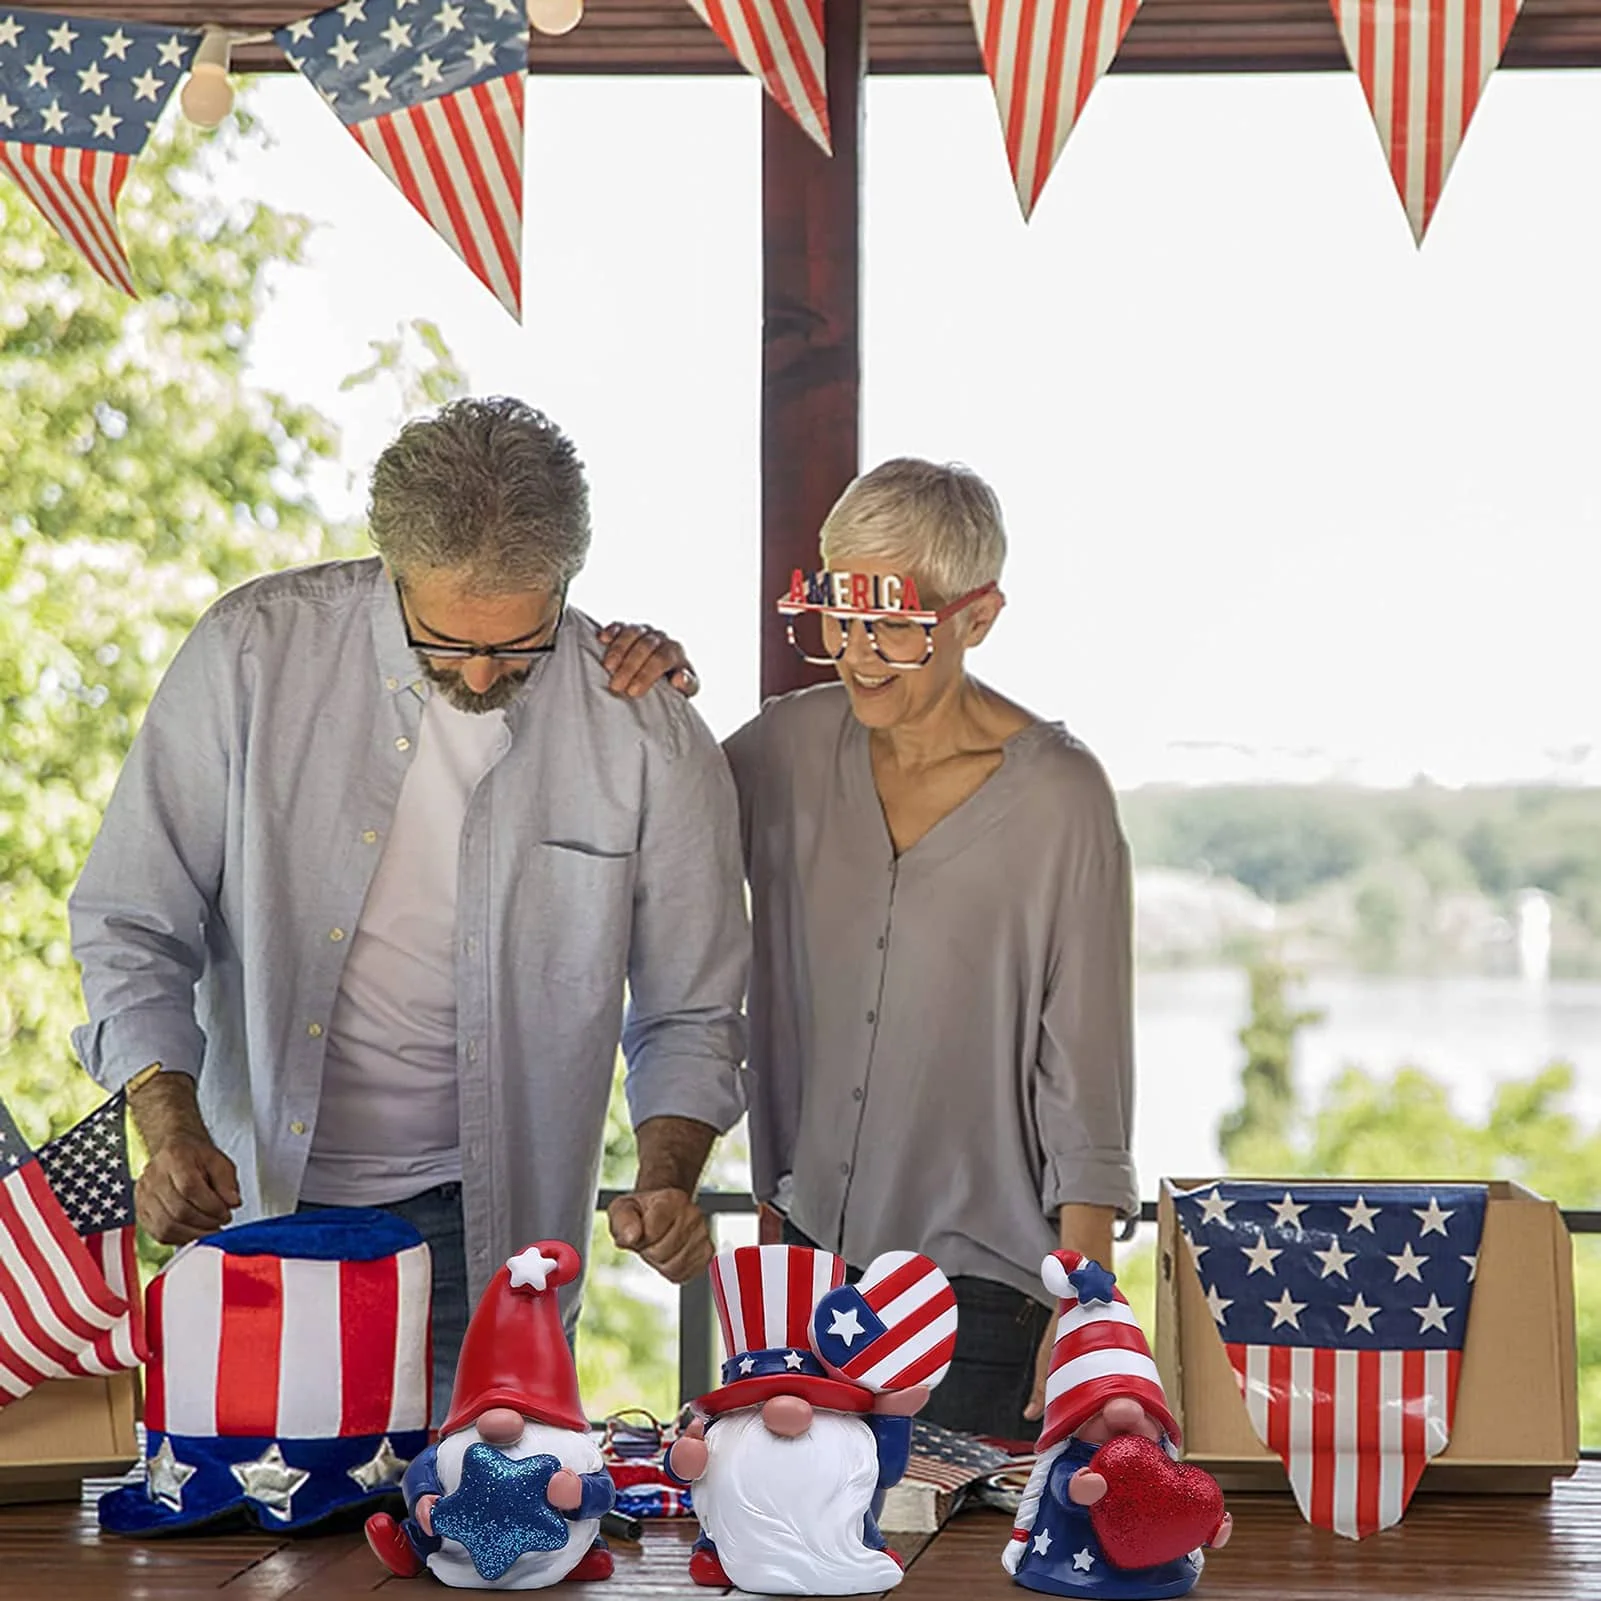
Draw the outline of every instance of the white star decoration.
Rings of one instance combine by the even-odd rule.
[[[471,45],[468,46],[467,53],[471,59],[475,70],[482,70],[491,65],[494,55],[494,46],[475,36]]]
[[[752,1373],[756,1364],[754,1358],[748,1355],[741,1359],[738,1365],[740,1373],[747,1376]]]
[[[1367,1304],[1360,1290],[1355,1301],[1349,1304],[1341,1304],[1339,1309],[1346,1314],[1348,1320],[1345,1332],[1349,1333],[1360,1327],[1369,1334],[1375,1333],[1371,1322],[1381,1309]]]
[[[113,114],[108,106],[89,118],[96,136],[108,139],[114,137],[115,128],[123,119]],[[103,1214],[96,1212],[94,1220],[99,1221]]]
[[[288,31],[290,40],[297,43],[303,42],[311,36],[313,19],[308,17],[298,20],[290,25]]]
[[[1336,1272],[1344,1279],[1348,1279],[1346,1264],[1355,1258],[1356,1253],[1343,1251],[1337,1240],[1333,1240],[1326,1250],[1314,1250],[1311,1254],[1324,1264],[1320,1278],[1325,1278]]]
[[[1074,1554],[1073,1561],[1074,1570],[1088,1572],[1094,1564],[1094,1557],[1088,1548],[1084,1548]]]
[[[1351,1230],[1364,1229],[1370,1233],[1374,1233],[1371,1219],[1378,1215],[1380,1208],[1369,1206],[1364,1197],[1359,1194],[1353,1206],[1340,1208],[1348,1218]]]
[[[440,61],[424,53],[419,59],[416,70],[423,88],[441,81],[442,69]]]
[[[1212,1248],[1206,1245],[1198,1244],[1194,1238],[1188,1231],[1182,1231],[1184,1240],[1189,1249],[1193,1265],[1199,1270],[1201,1257]]]
[[[865,1332],[861,1325],[855,1307],[847,1310],[834,1310],[833,1320],[827,1332],[842,1339],[848,1349],[856,1338]]]
[[[133,41],[119,28],[102,40],[103,53],[106,58],[114,57],[120,61],[125,61],[127,50]]]
[[[14,119],[18,108],[9,101],[4,94],[0,92],[0,123],[9,128],[13,126]]]
[[[1202,1222],[1226,1222],[1229,1209],[1235,1204],[1232,1200],[1225,1200],[1215,1187],[1208,1196],[1202,1198]]]
[[[1421,1283],[1421,1266],[1429,1260],[1428,1256],[1414,1253],[1410,1242],[1404,1242],[1402,1254],[1387,1257],[1396,1267],[1394,1282],[1399,1282],[1403,1277],[1412,1279]]]
[[[46,86],[54,68],[46,64],[41,54],[25,66],[25,70],[28,76],[29,87],[42,87]]]
[[[506,1262],[512,1288],[530,1287],[542,1293],[546,1288],[548,1277],[558,1266],[557,1261],[542,1254],[537,1247],[530,1247]]]
[[[336,66],[343,68],[351,65],[355,62],[359,52],[356,44],[342,35],[331,45],[331,53]]]
[[[1281,1200],[1276,1203],[1268,1203],[1275,1214],[1275,1222],[1280,1227],[1300,1229],[1300,1214],[1308,1209],[1308,1203],[1296,1203],[1290,1192],[1286,1191]]]
[[[435,13],[434,19],[442,33],[446,34],[460,29],[464,26],[461,20],[463,7],[459,5],[452,5],[446,0]]]
[[[1454,1215],[1454,1211],[1441,1210],[1437,1198],[1431,1196],[1427,1209],[1413,1209],[1415,1214],[1421,1221],[1420,1237],[1432,1232],[1447,1236],[1446,1220]]]
[[[102,88],[109,75],[91,62],[89,67],[78,71],[81,93],[98,95],[102,93]]]
[[[49,132],[62,132],[68,115],[60,106],[58,100],[53,100],[50,106],[42,110],[40,114],[45,126],[45,130]]]
[[[1446,1333],[1446,1319],[1456,1308],[1449,1306],[1441,1306],[1435,1294],[1431,1293],[1427,1306],[1412,1309],[1420,1318],[1419,1334],[1433,1329]]]
[[[375,70],[370,69],[366,78],[359,87],[367,94],[369,104],[376,103],[379,99],[390,98],[389,83],[391,78],[379,75]]]
[[[797,1351],[788,1351],[784,1358],[786,1370],[799,1370],[803,1365],[803,1360]]]
[[[179,1461],[174,1454],[170,1439],[164,1438],[158,1452],[147,1462],[147,1486],[150,1496],[175,1512],[183,1512],[183,1487],[198,1469]]]
[[[184,64],[184,45],[175,34],[158,46],[162,65],[180,67]]]
[[[131,80],[135,93],[136,100],[147,100],[154,101],[163,85],[163,81],[159,79],[149,69]]]
[[[0,45],[9,46],[14,46],[21,33],[21,26],[16,23],[14,16],[8,16],[4,21],[0,21]]]
[[[1257,1243],[1253,1246],[1240,1248],[1250,1265],[1247,1272],[1248,1277],[1258,1271],[1265,1271],[1271,1275],[1275,1274],[1274,1263],[1276,1257],[1282,1253],[1282,1248],[1271,1248],[1266,1245],[1264,1232],[1259,1229]]]
[[[259,1502],[281,1520],[288,1521],[292,1516],[292,1497],[310,1478],[308,1471],[288,1466],[278,1443],[274,1441],[260,1457],[250,1462],[232,1465],[230,1470],[248,1497]]]
[[[1286,1324],[1299,1330],[1298,1318],[1300,1311],[1304,1310],[1307,1303],[1296,1302],[1291,1297],[1289,1289],[1286,1287],[1278,1301],[1267,1301],[1263,1303],[1274,1315],[1273,1329]]]
[[[392,18],[380,34],[394,51],[404,48],[410,48],[412,44],[410,27],[402,23],[396,18]]]
[[[1043,1530],[1035,1540],[1033,1548],[1036,1553],[1047,1556],[1052,1542],[1052,1538],[1048,1530]]]
[[[73,31],[65,20],[58,27],[47,31],[47,36],[50,40],[52,52],[59,51],[70,54],[72,46],[80,35]]]
[[[1470,1284],[1476,1280],[1476,1276],[1478,1257],[1476,1253],[1469,1255],[1464,1254],[1460,1258],[1468,1267],[1468,1276]]]
[[[408,1465],[408,1459],[401,1458],[394,1451],[390,1439],[386,1434],[374,1456],[366,1462],[348,1470],[348,1474],[364,1491],[371,1493],[388,1486],[399,1484]]]
[[[1221,1326],[1226,1322],[1225,1315],[1227,1308],[1234,1304],[1232,1299],[1222,1297],[1219,1293],[1215,1283],[1208,1290],[1206,1298],[1208,1306],[1215,1320]]]

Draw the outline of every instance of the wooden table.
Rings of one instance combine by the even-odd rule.
[[[1358,1544],[1307,1527],[1287,1496],[1232,1496],[1237,1531],[1228,1549],[1212,1555],[1196,1593],[1197,1601],[1407,1601],[1446,1596],[1498,1601],[1586,1601],[1601,1596],[1601,1464],[1590,1463],[1573,1480],[1558,1483],[1551,1497],[1419,1496],[1400,1528]],[[138,1543],[100,1536],[89,1497],[83,1503],[0,1508],[0,1597],[7,1601],[156,1601],[218,1593],[260,1601],[343,1601],[384,1588],[390,1601],[445,1593],[430,1578],[398,1582],[383,1572],[357,1532],[297,1540],[239,1534]],[[998,1565],[1009,1522],[998,1513],[962,1513],[934,1538],[897,1536],[893,1542],[910,1564],[896,1601],[1014,1601],[1028,1593],[1012,1588]],[[561,1601],[627,1601],[633,1597],[694,1596],[685,1571],[693,1526],[674,1523],[652,1526],[639,1546],[616,1543],[617,1574],[605,1585],[560,1586]]]

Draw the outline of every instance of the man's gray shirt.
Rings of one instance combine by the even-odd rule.
[[[110,1090],[154,1062],[195,1075],[208,1128],[238,1166],[246,1218],[294,1208],[317,1116],[327,1026],[354,929],[419,735],[425,686],[383,564],[375,558],[319,565],[257,580],[226,595],[200,621],[163,679],[125,765],[69,910],[90,1020],[73,1035],[83,1065]],[[722,753],[683,697],[661,685],[637,701],[610,694],[592,621],[569,607],[557,641],[507,712],[507,745],[473,792],[461,832],[455,947],[463,1196],[470,1281],[481,1287],[504,1259],[538,1237],[565,1239],[587,1255],[613,1064],[621,1037],[632,1121],[672,1114],[727,1130],[744,1110],[742,998],[748,954],[735,793]]]

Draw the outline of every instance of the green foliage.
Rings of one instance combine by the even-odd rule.
[[[1323,1019],[1322,1011],[1291,1008],[1285,992],[1294,975],[1277,962],[1267,958],[1249,968],[1251,1014],[1237,1035],[1246,1057],[1241,1076],[1242,1102],[1220,1120],[1219,1149],[1235,1171],[1272,1172],[1288,1160],[1297,1109],[1293,1065],[1295,1039],[1300,1030]]]

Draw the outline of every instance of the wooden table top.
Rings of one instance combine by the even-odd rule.
[[[1588,1463],[1572,1481],[1558,1481],[1551,1496],[1418,1496],[1401,1527],[1358,1544],[1306,1526],[1288,1496],[1234,1496],[1235,1537],[1227,1549],[1210,1555],[1196,1601],[1408,1601],[1439,1596],[1499,1601],[1583,1601],[1601,1595],[1601,1464]],[[402,1582],[386,1575],[355,1532],[292,1540],[265,1534],[236,1534],[137,1542],[99,1535],[90,1494],[83,1502],[0,1508],[0,1595],[7,1601],[159,1601],[210,1594],[261,1601],[344,1601],[383,1588],[389,1601],[401,1601],[413,1583],[419,1596],[441,1593],[430,1578]],[[892,1541],[910,1565],[896,1601],[1017,1601],[998,1563],[1010,1525],[998,1512],[960,1513],[938,1536],[898,1536]],[[640,1545],[614,1541],[618,1571],[606,1584],[560,1586],[562,1601],[624,1601],[637,1597],[693,1596],[686,1570],[693,1525],[667,1522],[650,1527]]]

